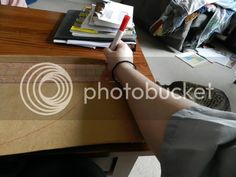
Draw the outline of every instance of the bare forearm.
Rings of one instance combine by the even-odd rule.
[[[158,152],[160,146],[163,141],[164,136],[166,127],[169,120],[173,114],[183,109],[191,107],[197,104],[181,97],[177,97],[180,99],[175,99],[174,94],[162,88],[153,82],[149,80],[144,76],[133,68],[132,65],[126,63],[121,65],[116,69],[115,73],[118,79],[124,87],[128,83],[128,87],[132,89],[139,88],[146,92],[147,88],[151,88],[156,91],[149,92],[150,95],[146,95],[139,99],[138,100],[130,90],[129,94],[128,103],[133,114],[144,137],[147,142],[152,148],[154,152]],[[147,99],[147,96],[152,97],[155,99]],[[136,92],[137,95],[140,96],[140,92]]]
[[[182,109],[190,107],[196,104],[179,96],[178,99],[175,99],[176,95],[172,94],[166,90],[163,89],[154,83],[149,80],[144,76],[133,68],[133,54],[130,49],[124,42],[120,41],[115,52],[108,48],[104,50],[107,58],[108,68],[111,72],[112,70],[116,77],[120,81],[127,96],[127,83],[128,85],[128,102],[131,110],[144,137],[146,141],[155,153],[158,153],[160,146],[163,141],[168,121],[172,115]],[[140,90],[145,94],[140,95]]]

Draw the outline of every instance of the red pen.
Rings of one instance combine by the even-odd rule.
[[[119,41],[120,41],[123,36],[123,35],[128,24],[130,19],[130,16],[126,15],[125,15],[122,22],[120,27],[114,39],[109,48],[112,50],[115,50]]]

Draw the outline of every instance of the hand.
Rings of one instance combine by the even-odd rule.
[[[111,72],[113,68],[118,62],[123,61],[128,61],[133,63],[133,53],[131,49],[129,48],[127,44],[122,41],[118,43],[117,48],[115,51],[110,50],[112,49],[106,48],[104,51],[104,53],[107,59],[108,67],[108,68]],[[125,63],[123,64],[127,64],[131,65],[129,63]]]

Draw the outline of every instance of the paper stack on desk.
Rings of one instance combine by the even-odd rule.
[[[54,37],[54,43],[63,43],[93,48],[100,47],[108,47],[113,40],[119,28],[123,18],[125,15],[129,15],[133,19],[133,7],[119,3],[114,2],[105,0],[86,7],[82,11],[78,11],[72,10],[68,11],[63,21],[59,27],[57,32]],[[137,36],[135,31],[133,21],[132,19],[128,25],[128,26],[122,39],[125,42],[134,50],[136,46],[136,40]]]

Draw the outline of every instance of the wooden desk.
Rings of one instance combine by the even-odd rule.
[[[34,55],[57,56],[78,56],[81,58],[93,58],[99,60],[104,60],[102,49],[98,50],[94,50],[73,46],[60,45],[52,43],[52,38],[57,28],[64,16],[64,14],[60,13],[45,11],[12,7],[6,7],[0,6],[0,55]],[[139,71],[149,78],[153,80],[153,77],[142,52],[138,44],[137,50],[134,54],[134,61],[137,66]]]
[[[105,57],[104,57],[102,49],[96,50],[72,46],[53,44],[52,42],[52,38],[57,28],[65,14],[61,13],[12,7],[0,6],[0,55],[17,56],[21,55],[24,56],[45,56],[64,56],[71,57],[74,63],[78,58],[88,58],[103,62]],[[94,154],[92,153],[101,154],[114,152],[141,151],[149,151],[133,120],[129,120],[127,127],[122,129],[118,139],[114,139],[113,141],[101,141],[100,145],[93,145],[92,139],[89,144],[74,144],[78,147],[78,152]],[[141,50],[139,45],[137,45],[137,49],[134,55],[134,63],[136,64],[139,71],[149,78],[153,80],[153,77]],[[112,131],[120,131],[118,130],[113,130],[108,127],[108,131],[112,136]],[[9,154],[12,152],[6,152],[2,153],[1,149],[0,154]],[[18,144],[25,140],[18,139]],[[107,133],[104,129],[101,135]],[[59,61],[63,63],[68,63],[68,61]],[[0,148],[4,145],[4,143],[0,143]],[[16,149],[17,154],[22,152]],[[66,146],[61,146],[60,148],[66,148]],[[58,60],[53,62],[58,63]],[[75,145],[67,147],[74,147]]]

